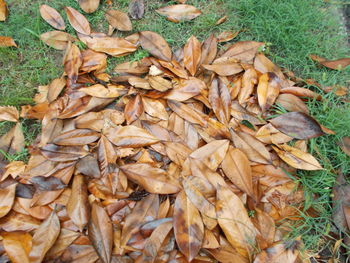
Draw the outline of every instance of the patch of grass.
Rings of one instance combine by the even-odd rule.
[[[227,30],[235,31],[244,29],[235,40],[253,40],[266,42],[268,46],[267,53],[275,63],[296,73],[296,75],[305,79],[312,78],[319,82],[321,86],[348,85],[350,70],[336,71],[320,67],[307,57],[311,53],[333,59],[350,55],[345,32],[340,26],[340,19],[334,4],[319,0],[295,0],[291,1],[279,0],[237,0],[233,1],[217,0],[188,0],[187,4],[194,5],[202,11],[202,15],[192,21],[177,23],[173,23],[158,14],[153,10],[166,5],[175,4],[175,1],[148,0],[146,4],[146,11],[144,19],[133,21],[133,32],[116,32],[115,35],[122,37],[135,32],[146,30],[154,31],[162,35],[174,49],[181,47],[191,35],[195,35],[199,40],[203,40],[212,33],[217,33]],[[54,78],[62,74],[62,60],[63,52],[52,49],[41,42],[36,36],[53,29],[40,18],[39,6],[45,3],[57,9],[65,19],[68,32],[75,35],[75,31],[69,24],[64,11],[64,6],[71,6],[82,12],[75,0],[62,0],[58,1],[40,0],[34,2],[25,0],[7,0],[10,10],[10,18],[4,23],[0,23],[1,35],[12,36],[20,48],[0,48],[0,105],[11,105],[18,106],[31,102],[37,86],[47,84]],[[330,242],[329,233],[335,229],[331,219],[331,189],[335,181],[337,170],[341,168],[345,175],[350,171],[349,159],[335,143],[344,135],[349,135],[350,127],[350,105],[344,103],[333,94],[324,94],[324,101],[309,101],[310,113],[323,125],[335,131],[337,135],[330,135],[310,140],[309,147],[312,153],[318,158],[325,169],[317,172],[300,172],[298,180],[305,190],[306,208],[313,208],[318,214],[314,217],[305,216],[301,224],[295,225],[290,234],[290,239],[301,235],[307,250],[320,251]],[[95,31],[107,32],[108,26],[103,13],[108,7],[103,3],[94,14],[85,14]],[[127,61],[135,61],[147,56],[147,52],[139,50],[130,56],[108,59],[108,70],[111,74],[116,64]],[[24,125],[27,144],[34,140],[39,128],[38,123],[25,120]],[[129,0],[115,0],[112,7],[127,12]],[[215,22],[224,15],[228,15],[228,21],[216,27]],[[310,88],[322,92],[318,87],[310,86]],[[6,130],[6,125],[0,126],[1,131]],[[328,235],[328,239],[321,238]]]

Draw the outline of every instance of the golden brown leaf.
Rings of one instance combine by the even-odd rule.
[[[40,39],[46,44],[53,48],[60,50],[64,50],[66,49],[69,42],[72,42],[76,40],[76,38],[65,32],[59,31],[50,31],[40,35]]]
[[[292,94],[281,94],[277,97],[276,102],[276,104],[278,104],[282,106],[284,108],[289,111],[302,112],[306,114],[309,114],[309,111],[305,103],[300,99],[296,96]]]
[[[10,154],[14,154],[14,153],[22,151],[24,147],[24,136],[22,131],[22,127],[20,123],[16,123],[16,125],[8,132],[0,138],[0,149],[4,151],[5,153]]]
[[[19,113],[17,109],[15,107],[11,106],[0,106],[0,121],[7,121],[14,122],[18,122],[19,118]]]
[[[137,46],[126,40],[122,38],[116,37],[101,37],[97,38],[93,38],[87,42],[88,47],[93,50],[99,52],[103,52],[109,55],[117,57],[126,55],[136,51],[137,50]]]
[[[43,260],[46,254],[53,245],[58,237],[60,232],[60,222],[58,217],[54,211],[53,211],[48,218],[44,221],[42,223],[36,231],[33,237],[32,242],[32,248],[29,254],[29,258],[31,263],[41,263]]]
[[[79,49],[76,45],[70,42],[67,46],[63,61],[64,67],[65,72],[66,72],[71,84],[76,83],[76,82],[78,78],[79,69],[82,64],[82,58],[81,53]]]
[[[60,234],[57,239],[55,243],[47,253],[45,257],[47,259],[54,259],[59,257],[66,250],[68,246],[72,244],[74,240],[75,240],[81,235],[77,232],[73,231],[63,228],[62,227]]]
[[[49,160],[54,161],[59,161],[57,162],[64,161],[71,161],[76,160],[85,156],[88,154],[88,151],[83,148],[84,147],[78,146],[58,146],[54,144],[47,144],[41,148],[41,152],[43,156]]]
[[[100,0],[78,0],[80,7],[83,11],[87,13],[91,13],[95,12],[98,8],[100,3]]]
[[[16,183],[10,185],[5,188],[0,189],[0,218],[1,218],[8,214],[10,210],[11,210],[14,203],[16,188]]]
[[[184,65],[185,67],[190,73],[193,77],[196,74],[199,64],[201,60],[201,45],[197,38],[195,36],[191,36],[188,40],[184,48]]]
[[[204,226],[199,212],[186,195],[184,190],[177,195],[175,202],[174,211],[174,230],[176,242],[180,250],[186,257],[188,261],[192,261],[197,255],[201,247],[204,236]]]
[[[233,32],[231,31],[224,31],[220,33],[217,37],[218,43],[227,42],[233,39],[238,35],[240,31]]]
[[[0,36],[0,47],[17,47],[17,45],[13,39],[12,37],[4,36]]]
[[[266,73],[260,76],[258,85],[257,89],[258,101],[260,106],[263,111],[263,112],[269,109],[274,103],[280,91],[280,81],[278,77],[273,73]]]
[[[218,63],[210,65],[203,64],[202,67],[206,69],[214,72],[221,76],[230,76],[238,73],[242,71],[243,69],[239,63],[227,61],[228,62]]]
[[[252,69],[254,68],[249,68],[249,69],[245,71],[242,77],[242,86],[238,95],[238,100],[241,105],[244,105],[248,101],[254,90],[255,85],[258,83],[258,78],[256,70]]]
[[[12,263],[30,263],[29,256],[28,258],[32,245],[32,237],[30,234],[21,232],[5,232],[0,235],[3,237],[3,242],[4,248]]]
[[[75,9],[71,7],[65,7],[65,10],[69,21],[73,28],[79,33],[86,35],[90,35],[91,31],[90,25],[87,19],[80,13]]]
[[[91,217],[88,226],[88,235],[90,240],[96,251],[99,256],[100,260],[104,263],[111,263],[111,258],[113,242],[113,226],[108,215],[103,207],[102,207],[95,202],[92,204]]]
[[[202,56],[201,55],[201,60],[200,64],[208,64],[212,63],[216,56],[217,52],[217,39],[212,33],[203,43],[201,48],[202,48],[201,52]]]
[[[167,102],[169,107],[176,113],[181,117],[193,124],[198,124],[205,127],[207,124],[206,116],[193,108],[182,103],[176,101],[168,100]]]
[[[299,248],[300,242],[297,240],[291,243],[278,243],[268,248],[257,255],[253,263],[278,263],[282,262],[287,263],[293,263],[297,261],[297,258],[299,254]]]
[[[227,57],[241,61],[247,63],[247,62],[251,62],[254,58],[259,48],[265,44],[261,42],[249,41],[240,41],[235,43],[230,47],[227,50],[221,57]]]
[[[302,151],[298,149],[285,144],[283,145],[278,145],[278,147],[272,146],[272,147],[276,152],[281,159],[291,166],[298,169],[307,170],[321,170],[323,169],[317,160],[310,154]]]
[[[271,143],[278,144],[282,144],[290,141],[294,138],[287,135],[286,135],[275,128],[274,127],[271,123],[270,123],[263,126],[259,129],[255,135],[256,138],[262,142],[268,144],[273,144]]]
[[[342,137],[340,142],[337,144],[340,146],[344,153],[345,153],[350,156],[350,138],[346,136],[344,137]]]
[[[166,16],[168,20],[177,23],[181,21],[188,21],[193,19],[201,15],[201,11],[199,10],[195,7],[191,5],[182,4],[178,4],[176,5],[172,5],[163,7],[156,10],[157,13],[161,15]]]
[[[208,99],[217,118],[220,122],[226,125],[229,123],[231,114],[231,98],[227,84],[227,79],[221,78],[214,78],[209,89]]]
[[[152,167],[150,164],[142,163],[137,164],[129,164],[119,167],[127,176],[131,180],[140,185],[147,191],[151,193],[158,194],[171,194],[176,193],[180,191],[180,187],[178,183],[170,178],[164,170],[157,168]]]
[[[8,10],[5,0],[0,0],[0,21],[5,21],[8,15]]]
[[[132,29],[132,25],[130,20],[127,14],[123,12],[116,10],[109,10],[107,11],[106,12],[106,18],[110,25],[117,29],[121,31],[131,31]]]
[[[87,129],[76,129],[62,133],[54,139],[52,141],[54,144],[59,145],[66,146],[85,145],[89,144],[99,139],[100,135],[100,134],[94,131]]]
[[[47,5],[44,4],[40,6],[40,13],[42,18],[49,24],[56,29],[61,30],[65,30],[65,23],[62,17],[57,11],[57,10]]]
[[[222,17],[216,21],[215,25],[219,25],[227,21],[228,17],[227,15],[226,15]]]
[[[145,97],[142,97],[142,99],[144,110],[147,114],[153,117],[158,118],[162,120],[168,120],[168,114],[163,104],[163,103],[158,100]]]
[[[146,50],[151,54],[157,58],[167,61],[171,61],[172,57],[172,53],[170,48],[164,38],[157,34],[157,33],[149,31],[144,31],[139,33],[140,35],[140,41],[142,48]]]
[[[91,96],[97,97],[100,98],[115,98],[121,96],[123,92],[123,89],[118,87],[119,86],[111,85],[105,86],[101,84],[97,84],[84,88],[80,88],[79,91],[81,91]]]
[[[142,98],[138,93],[137,95],[131,98],[126,105],[124,111],[125,118],[127,122],[128,125],[137,120],[142,115],[144,111],[144,107],[143,103]]]
[[[343,58],[335,60],[328,60],[324,58],[314,55],[309,55],[310,58],[315,61],[328,68],[336,70],[340,70],[346,68],[349,64],[350,66],[350,58]]]
[[[164,92],[172,88],[172,82],[160,76],[149,76],[148,81],[151,87],[156,90],[162,92]]]
[[[170,90],[170,92],[166,95],[163,97],[170,100],[181,101],[185,101],[195,96],[199,95],[202,91],[206,89],[206,84],[200,79],[194,77],[190,77],[187,79],[181,79],[173,84],[174,88]]]

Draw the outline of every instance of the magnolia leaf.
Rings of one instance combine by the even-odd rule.
[[[65,10],[69,21],[73,28],[79,33],[86,35],[90,35],[91,31],[90,25],[87,19],[80,13],[75,9],[71,7],[65,7]]]
[[[95,12],[98,8],[100,3],[100,0],[78,0],[80,7],[83,11],[87,13],[91,13]]]
[[[156,12],[160,14],[161,15],[166,16],[168,20],[177,23],[181,21],[188,21],[193,19],[201,15],[201,11],[199,10],[195,7],[190,5],[182,4],[178,4],[176,5],[172,5],[163,7],[156,10]]]
[[[123,12],[116,10],[109,10],[107,11],[106,12],[106,18],[110,25],[115,28],[121,31],[131,31],[132,29],[132,25],[130,20],[127,14]]]
[[[65,30],[65,23],[61,15],[53,8],[47,5],[44,4],[40,6],[40,13],[42,18],[49,24],[56,29],[61,30]]]
[[[199,64],[201,60],[201,45],[197,38],[195,36],[191,36],[188,40],[184,48],[184,65],[193,77],[196,74]]]
[[[76,38],[65,32],[59,31],[50,31],[40,35],[40,39],[46,44],[53,48],[57,49],[58,50],[65,50],[67,47],[69,42],[73,42],[76,41]]]
[[[151,54],[156,57],[162,60],[169,61],[171,61],[172,55],[171,49],[170,48],[165,40],[161,36],[154,32],[148,31],[144,31],[139,33],[140,35],[140,41],[142,48],[146,50]]]
[[[29,256],[28,258],[32,245],[32,237],[29,233],[17,232],[5,232],[0,235],[3,237],[3,245],[5,250],[11,261],[11,262],[16,263],[30,263]]]

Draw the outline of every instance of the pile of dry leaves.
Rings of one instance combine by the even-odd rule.
[[[23,150],[24,141],[19,118],[39,119],[42,125],[42,132],[29,148],[30,158],[28,163],[15,161],[5,164],[1,180],[0,199],[0,224],[4,258],[9,257],[14,263],[65,262],[172,262],[281,262],[286,263],[301,262],[300,241],[287,244],[282,241],[284,235],[289,232],[288,222],[300,219],[298,211],[303,209],[303,192],[291,178],[296,176],[296,169],[317,170],[322,168],[316,159],[306,151],[308,139],[332,132],[321,126],[311,117],[303,100],[307,98],[321,99],[320,95],[302,87],[287,76],[262,53],[263,43],[251,41],[237,42],[221,50],[217,48],[217,38],[212,35],[202,43],[193,35],[184,47],[174,52],[159,34],[147,31],[137,33],[124,38],[113,37],[92,31],[86,18],[74,8],[66,7],[67,16],[78,37],[88,48],[81,50],[75,43],[76,37],[62,31],[53,31],[43,34],[40,38],[47,44],[65,51],[63,62],[65,75],[41,87],[35,98],[36,106],[23,106],[20,114],[14,107],[0,107],[0,120],[16,122],[15,126],[1,138],[0,147],[7,155]],[[152,55],[139,61],[127,62],[116,66],[117,78],[106,74],[107,56],[122,56],[136,51],[140,46]],[[112,27],[121,30],[131,30],[128,15],[111,9],[106,15]],[[65,30],[64,21],[58,12],[45,4],[40,10],[43,18],[55,28]],[[279,115],[275,105],[283,106],[289,113]]]

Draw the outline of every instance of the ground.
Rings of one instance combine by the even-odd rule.
[[[310,140],[309,149],[320,161],[325,169],[321,171],[299,173],[297,179],[305,189],[306,205],[305,210],[311,207],[318,212],[316,217],[304,216],[305,220],[294,227],[288,238],[294,238],[301,235],[308,253],[330,254],[331,247],[339,236],[330,233],[338,233],[331,219],[332,208],[331,193],[336,175],[340,169],[345,175],[350,173],[350,159],[339,148],[336,143],[343,136],[350,134],[350,106],[332,92],[325,94],[321,88],[336,85],[349,86],[350,69],[338,71],[321,68],[308,58],[308,54],[315,54],[331,59],[350,56],[347,36],[337,8],[350,4],[346,1],[314,0],[187,0],[204,13],[193,21],[176,24],[168,21],[153,11],[164,5],[176,3],[172,1],[146,0],[146,14],[144,18],[133,22],[134,32],[145,30],[158,32],[174,47],[180,47],[193,34],[201,40],[205,39],[212,32],[218,33],[227,30],[235,31],[243,30],[235,40],[253,40],[266,42],[267,46],[266,54],[278,65],[292,71],[298,76],[304,79],[315,79],[322,87],[310,85],[308,87],[324,95],[322,102],[308,101],[311,113],[321,124],[336,132],[336,134]],[[79,9],[76,0],[7,0],[10,11],[9,19],[4,23],[0,23],[0,35],[12,36],[20,48],[0,48],[0,105],[13,105],[17,107],[24,104],[32,103],[32,98],[38,86],[48,84],[50,80],[62,74],[62,52],[54,50],[41,42],[37,36],[52,29],[40,18],[39,6],[44,3],[56,8],[64,17],[67,22],[63,7],[70,6]],[[108,25],[104,17],[107,4],[102,4],[97,12],[86,16],[95,30],[107,32]],[[110,74],[116,64],[126,60],[137,60],[148,54],[141,50],[130,56],[109,60]],[[24,121],[27,144],[30,144],[38,130],[39,125],[30,121]],[[113,0],[113,7],[126,12],[130,0]],[[228,15],[228,21],[216,27],[215,22],[224,15]],[[8,156],[12,159],[26,158],[24,152],[16,156]],[[0,127],[2,133],[8,129],[8,124],[3,122]],[[73,33],[73,29],[68,25],[68,32]]]

